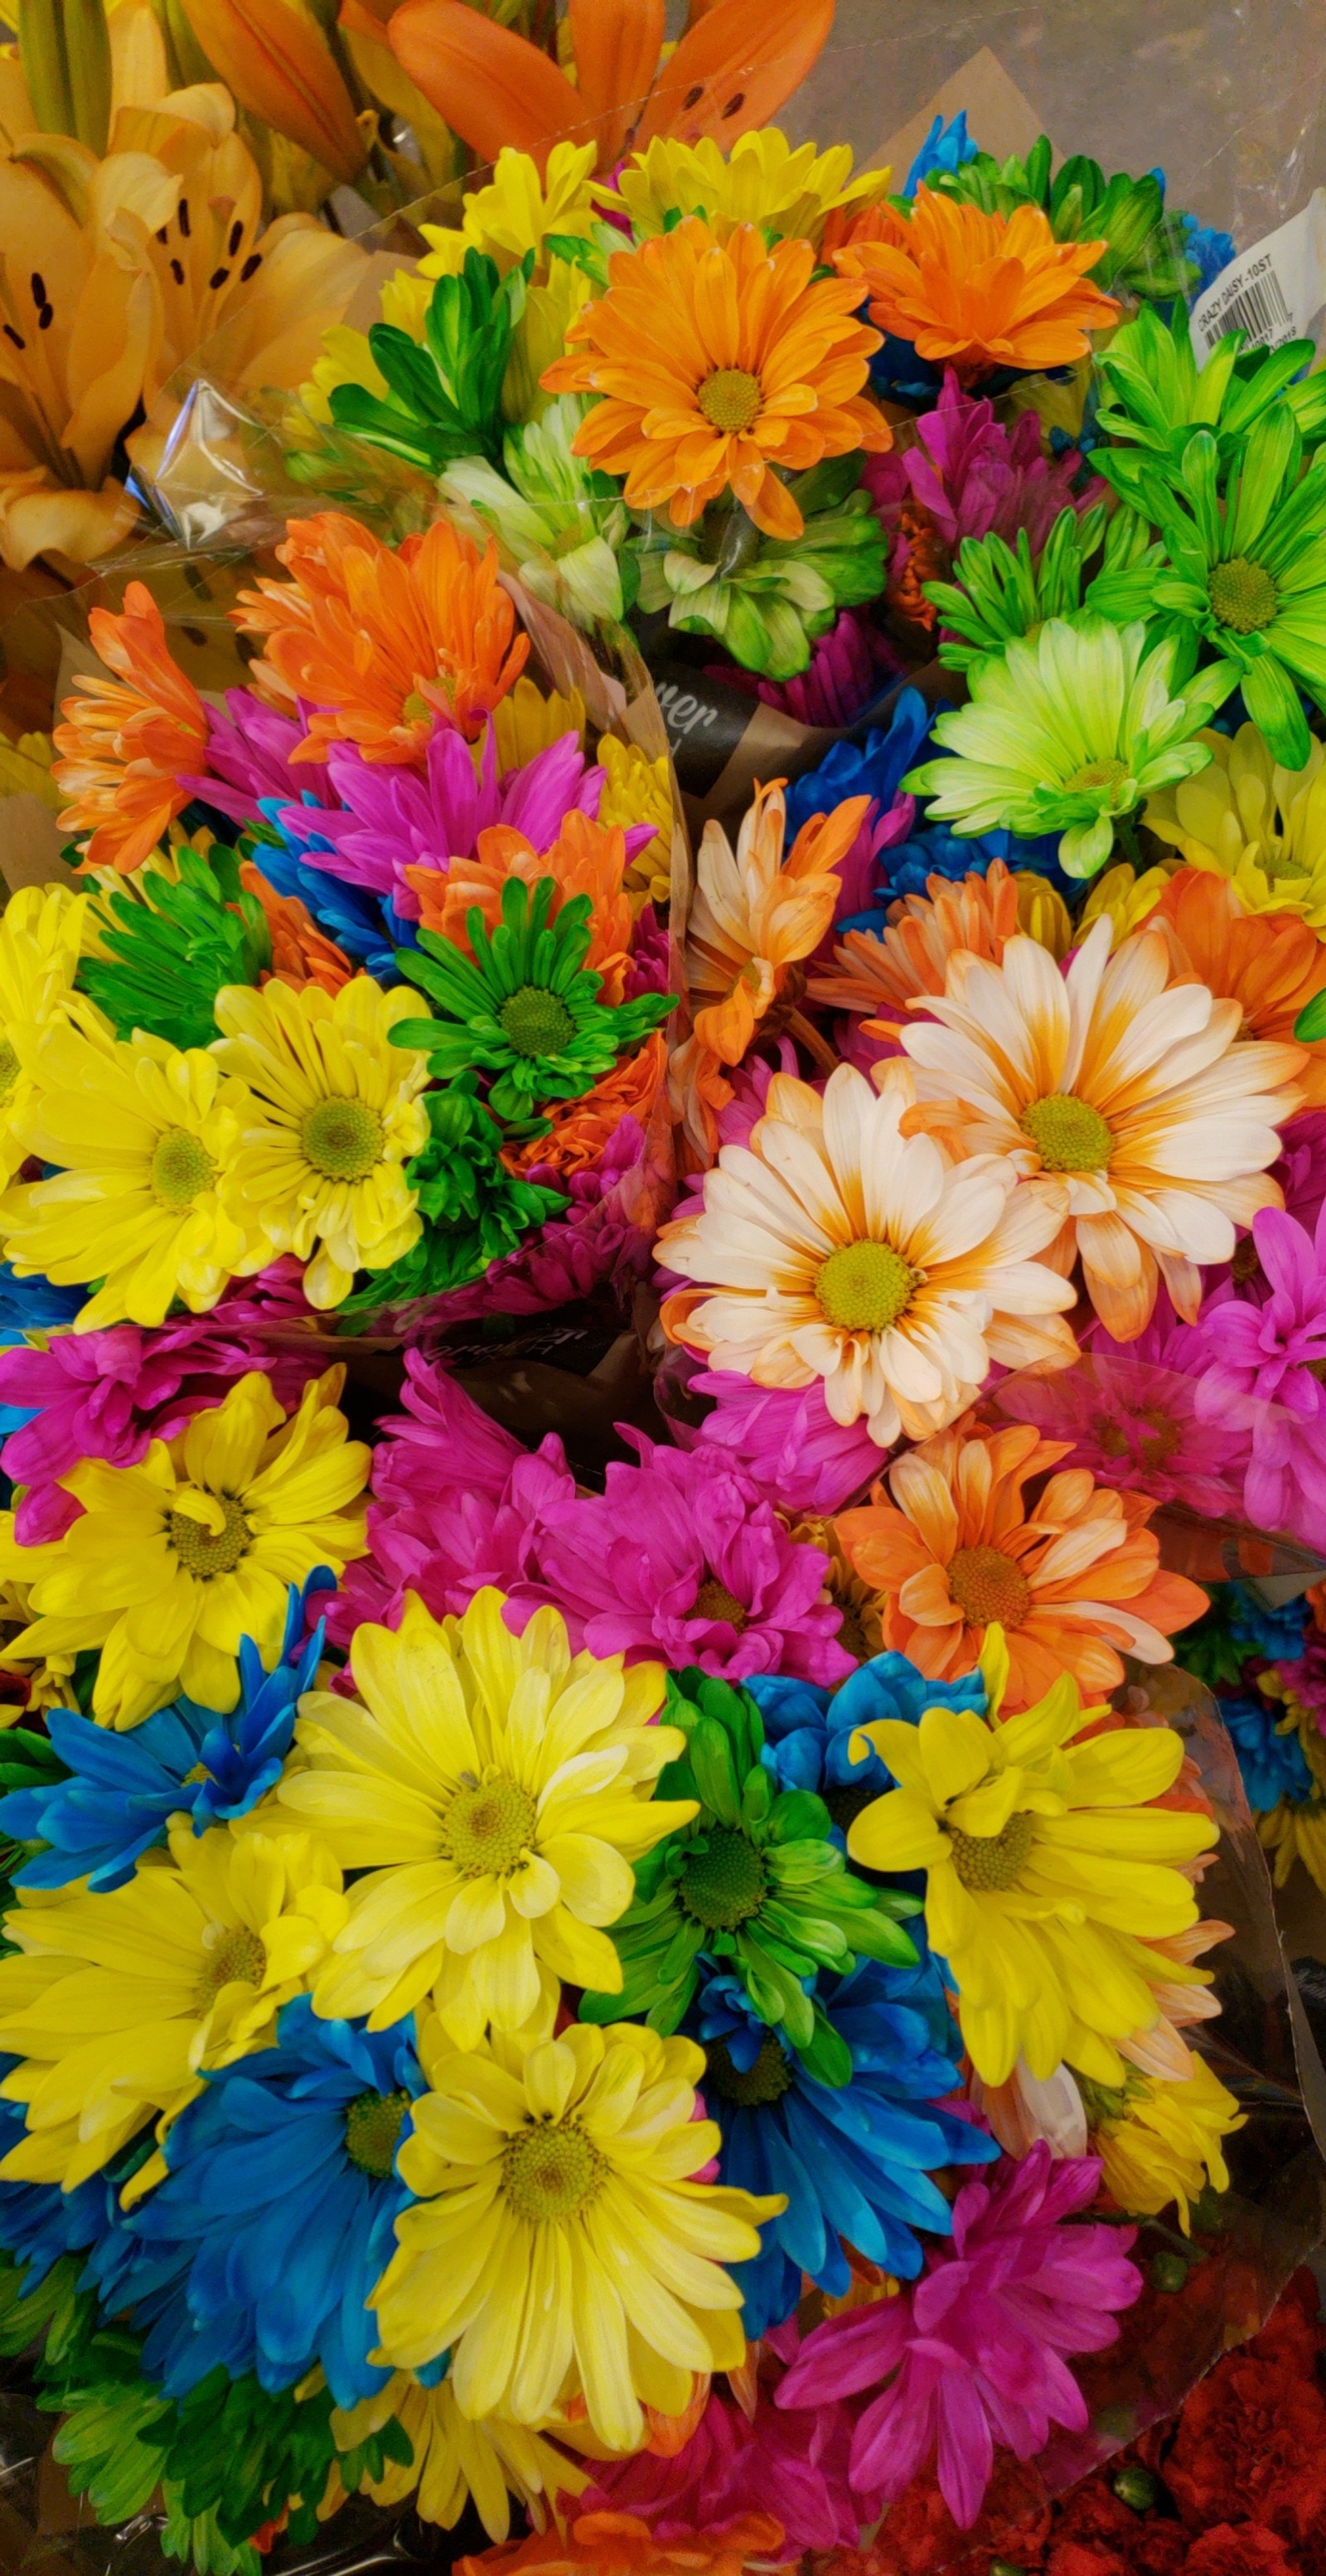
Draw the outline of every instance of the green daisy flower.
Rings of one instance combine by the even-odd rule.
[[[374,323],[367,333],[370,352],[393,400],[386,400],[355,383],[335,384],[328,396],[333,422],[366,442],[438,475],[457,458],[480,455],[496,460],[502,449],[501,391],[515,329],[524,310],[532,253],[502,279],[493,259],[470,248],[460,273],[438,279],[425,319],[423,344],[392,324]]]
[[[1281,405],[1257,420],[1241,457],[1221,480],[1218,442],[1207,429],[1195,432],[1184,447],[1181,465],[1171,477],[1153,468],[1139,477],[1144,506],[1160,535],[1167,559],[1154,577],[1153,598],[1156,611],[1224,656],[1237,674],[1249,718],[1261,729],[1277,763],[1300,770],[1310,757],[1311,739],[1299,695],[1300,683],[1326,711],[1326,450],[1303,471],[1303,440],[1292,414]]]
[[[743,667],[780,682],[808,669],[815,641],[833,626],[840,609],[875,599],[884,587],[887,545],[884,531],[867,492],[859,487],[860,455],[829,460],[793,481],[793,489],[806,523],[796,540],[766,538],[737,502],[711,504],[693,528],[679,531],[663,518],[651,519],[635,542],[640,565],[640,606],[647,611],[668,610],[670,626],[684,633],[711,633]]]
[[[934,738],[950,756],[928,761],[902,779],[903,789],[930,799],[929,820],[947,822],[960,837],[1004,828],[1026,837],[1059,830],[1059,863],[1071,877],[1092,876],[1110,855],[1116,834],[1147,795],[1208,765],[1210,748],[1196,737],[1235,685],[1232,663],[1215,663],[1180,685],[1183,645],[1174,635],[1151,644],[1140,620],[1116,627],[1096,614],[1048,621],[1034,639],[1017,640],[971,667],[971,702],[936,719]]]
[[[964,540],[954,561],[954,581],[925,583],[924,596],[937,608],[942,626],[951,631],[938,645],[938,659],[945,666],[966,672],[985,655],[1002,651],[1011,638],[1030,635],[1050,618],[1071,616],[1084,605],[1118,624],[1149,614],[1153,570],[1163,556],[1161,547],[1149,545],[1147,526],[1132,510],[1095,507],[1078,514],[1068,507],[1056,519],[1039,558],[1033,559],[1026,529],[1018,530],[1015,551],[998,534]],[[1088,583],[1087,568],[1099,553],[1100,569]]]
[[[591,898],[577,895],[548,919],[559,889],[552,878],[540,879],[532,890],[515,877],[503,887],[501,921],[490,935],[478,906],[466,916],[472,958],[443,936],[421,929],[418,949],[397,952],[399,970],[433,999],[437,1017],[397,1024],[392,1041],[427,1053],[433,1074],[444,1083],[474,1068],[493,1076],[487,1104],[497,1118],[529,1128],[531,1113],[540,1102],[578,1097],[609,1071],[618,1056],[641,1042],[673,1009],[672,995],[647,994],[615,1007],[600,1003],[601,976],[584,965],[590,942]]]
[[[566,1194],[510,1174],[501,1160],[502,1133],[477,1095],[477,1076],[471,1073],[423,1096],[432,1132],[427,1146],[406,1165],[406,1177],[426,1225],[412,1249],[343,1304],[340,1313],[345,1318],[449,1291],[480,1277],[492,1262],[513,1252],[528,1234],[570,1204]]]
[[[610,1930],[621,1957],[624,1982],[619,1994],[586,1994],[580,2017],[600,2024],[640,2016],[665,2037],[678,2028],[696,1990],[700,1953],[731,1962],[760,2018],[782,2033],[817,2080],[838,2086],[851,2079],[850,2053],[806,1988],[822,1966],[846,1974],[862,1955],[894,1965],[914,1965],[917,1951],[898,1923],[920,1910],[917,1898],[869,1884],[853,1872],[831,1840],[829,1810],[813,1792],[780,1789],[760,1759],[765,1736],[759,1711],[749,1693],[692,1669],[669,1677],[666,1716],[687,1734],[687,1751],[660,1776],[659,1796],[698,1800],[699,1815],[636,1864],[636,1901]]]
[[[83,957],[77,981],[125,1039],[137,1028],[182,1049],[209,1046],[216,1037],[213,1000],[224,984],[256,985],[271,962],[270,936],[257,897],[240,889],[237,852],[217,843],[206,856],[187,848],[177,852],[178,882],[158,870],[144,869],[134,881],[134,892],[116,889],[101,900],[99,925],[104,955]]]
[[[457,507],[460,519],[482,538],[493,531],[530,593],[585,625],[620,620],[634,601],[638,575],[634,555],[623,550],[632,523],[617,481],[572,454],[572,441],[590,405],[584,397],[565,395],[549,402],[540,419],[505,431],[501,470],[481,455],[462,458],[442,475],[441,490]]]
[[[1241,331],[1224,336],[1199,370],[1183,305],[1176,305],[1168,326],[1150,307],[1144,307],[1095,358],[1105,396],[1096,415],[1099,431],[1132,452],[1098,446],[1091,463],[1130,503],[1140,504],[1138,477],[1148,461],[1159,460],[1178,469],[1192,432],[1207,429],[1216,439],[1222,464],[1241,451],[1254,427],[1273,407],[1289,409],[1309,446],[1326,433],[1326,375],[1292,381],[1313,359],[1314,343],[1298,339],[1275,351],[1244,350]]]

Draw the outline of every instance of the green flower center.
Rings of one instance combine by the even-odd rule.
[[[1045,1169],[1053,1171],[1096,1171],[1108,1168],[1114,1140],[1104,1116],[1091,1104],[1070,1094],[1052,1094],[1028,1103],[1021,1115],[1020,1126],[1035,1146]]]
[[[816,1296],[826,1320],[841,1330],[883,1331],[894,1325],[905,1312],[921,1276],[889,1243],[864,1240],[837,1249],[820,1265],[814,1282]]]
[[[214,1184],[217,1167],[213,1158],[194,1135],[184,1128],[176,1127],[163,1131],[154,1152],[151,1167],[151,1187],[158,1201],[170,1211],[186,1210],[200,1194]]]
[[[764,2037],[757,2057],[750,2069],[742,2070],[734,2064],[727,2043],[720,2039],[705,2044],[706,2066],[705,2087],[723,2099],[741,2107],[752,2107],[779,2100],[791,2086],[792,2074],[786,2053],[772,2031]]]
[[[1065,783],[1065,793],[1098,793],[1115,789],[1129,776],[1128,764],[1116,754],[1083,764]]]
[[[709,1575],[700,1585],[688,1616],[699,1619],[726,1621],[739,1633],[747,1627],[749,1615],[748,1610],[718,1578]]]
[[[249,1927],[241,1926],[227,1933],[205,1961],[196,1992],[195,2009],[201,2014],[208,2011],[227,1984],[240,1983],[256,1988],[261,1985],[266,1969],[266,1952],[260,1935]]]
[[[498,1014],[499,1023],[514,1052],[528,1059],[553,1056],[567,1046],[575,1035],[575,1023],[563,1000],[550,989],[528,983],[505,1000]]]
[[[968,1621],[982,1625],[995,1621],[1006,1627],[1020,1625],[1030,1604],[1029,1587],[1017,1564],[1001,1550],[987,1544],[958,1549],[947,1568],[950,1593]]]
[[[299,1139],[305,1160],[328,1179],[351,1182],[366,1179],[383,1157],[384,1133],[380,1117],[367,1103],[354,1099],[327,1098],[317,1103],[303,1118]]]
[[[217,1533],[183,1512],[173,1511],[168,1514],[166,1532],[168,1542],[187,1571],[202,1582],[230,1574],[248,1551],[252,1539],[249,1524],[239,1504],[230,1498],[219,1498],[224,1516],[224,1527]]]
[[[1034,1820],[1028,1811],[1016,1811],[996,1836],[969,1835],[950,1825],[947,1829],[951,1856],[959,1881],[969,1890],[982,1893],[1006,1890],[1016,1884],[1031,1853],[1034,1836]]]
[[[1262,631],[1274,621],[1278,606],[1278,585],[1265,566],[1242,556],[1212,566],[1208,588],[1212,610],[1218,622],[1239,635]]]
[[[760,378],[742,369],[724,368],[712,372],[698,388],[696,397],[700,410],[711,425],[724,434],[740,433],[750,427],[760,413],[764,399]]]
[[[369,2089],[352,2101],[346,2113],[345,2140],[348,2159],[357,2169],[379,2180],[391,2175],[401,2128],[409,2106],[409,2096],[403,2089],[386,2096]]]
[[[766,1875],[761,1857],[742,1831],[717,1825],[708,1831],[703,1844],[695,1844],[688,1852],[679,1885],[680,1901],[687,1912],[709,1930],[734,1930],[760,1909],[766,1889]]]
[[[447,1810],[443,1827],[445,1852],[466,1877],[509,1875],[533,1841],[537,1819],[537,1805],[533,1796],[513,1780],[501,1777],[461,1789],[453,1798]]]
[[[605,2171],[604,2160],[574,2117],[531,2127],[510,2139],[502,2157],[501,2189],[517,2215],[533,2224],[564,2221],[574,2216],[597,2191]]]
[[[8,1041],[0,1041],[0,1100],[6,1098],[14,1087],[20,1068],[17,1053]]]

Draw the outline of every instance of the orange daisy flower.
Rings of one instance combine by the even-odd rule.
[[[667,1044],[662,1030],[655,1030],[633,1056],[620,1062],[586,1094],[572,1101],[550,1103],[543,1114],[551,1121],[551,1132],[503,1151],[502,1161],[513,1174],[522,1175],[546,1164],[562,1183],[596,1163],[621,1120],[630,1114],[645,1128],[667,1072]]]
[[[875,1014],[866,1024],[871,1035],[892,1036],[915,998],[943,993],[949,960],[961,949],[999,964],[1006,944],[1019,930],[1017,881],[1002,861],[995,860],[985,878],[972,874],[957,882],[931,875],[925,896],[908,895],[889,907],[887,928],[880,934],[850,930],[835,947],[833,966],[810,978],[808,997],[832,1009]]]
[[[338,991],[358,971],[339,946],[323,933],[300,898],[279,895],[252,861],[243,861],[238,869],[242,888],[256,897],[266,918],[272,949],[272,968],[259,981],[278,980],[297,990],[312,982],[330,995]]]
[[[843,278],[863,282],[870,292],[870,316],[882,329],[914,344],[921,358],[952,366],[965,384],[1000,366],[1039,370],[1061,366],[1090,353],[1090,333],[1115,323],[1121,308],[1085,279],[1106,248],[1104,241],[1058,242],[1042,209],[1026,203],[1005,218],[934,192],[922,184],[916,191],[901,243],[857,233],[833,257]]]
[[[737,225],[723,239],[702,217],[692,216],[668,233],[609,259],[609,289],[573,319],[567,351],[541,378],[547,390],[599,394],[576,437],[573,450],[625,480],[625,499],[639,511],[667,508],[674,526],[689,527],[716,496],[730,490],[758,527],[774,539],[795,539],[803,530],[802,514],[778,472],[798,472],[851,450],[887,450],[893,436],[879,408],[861,396],[878,335],[854,318],[861,291],[856,280],[812,280],[817,253],[803,238],[786,238],[769,247],[757,226]]]
[[[733,2518],[717,2529],[692,2531],[661,2541],[635,2516],[612,2510],[578,2515],[561,2534],[555,2529],[491,2548],[478,2557],[462,2557],[457,2563],[457,2576],[739,2576],[753,2561],[781,2566],[787,2558],[783,2525],[769,2515],[753,2513]]]
[[[782,781],[755,789],[753,801],[741,824],[735,853],[717,820],[706,823],[697,857],[695,890],[687,927],[686,979],[696,1039],[725,1065],[741,1062],[756,1028],[788,985],[792,968],[815,951],[829,926],[842,888],[835,867],[853,845],[870,800],[858,796],[806,821],[784,857],[786,813]]]
[[[115,677],[79,676],[75,694],[62,702],[65,722],[54,729],[56,785],[72,800],[59,815],[61,828],[83,843],[83,864],[92,867],[109,866],[126,875],[141,866],[190,799],[191,789],[182,783],[204,766],[208,725],[202,700],[169,651],[161,612],[144,584],[133,580],[126,586],[122,615],[94,607],[88,615],[92,646]]]
[[[417,864],[405,868],[406,880],[420,897],[422,923],[471,952],[467,925],[469,910],[478,907],[490,929],[500,920],[503,886],[514,875],[531,886],[550,876],[559,888],[555,910],[579,894],[591,899],[591,943],[584,962],[603,977],[602,1002],[619,1004],[630,963],[634,915],[629,895],[622,890],[627,861],[623,829],[602,825],[576,809],[566,814],[557,840],[541,854],[516,827],[498,824],[480,830],[474,855],[452,858],[448,872]]]
[[[1158,1540],[1146,1525],[1156,1505],[1146,1496],[1102,1488],[1081,1468],[1050,1475],[1037,1500],[1028,1505],[1023,1488],[1068,1454],[1073,1443],[1044,1440],[1029,1424],[984,1430],[969,1419],[932,1437],[893,1464],[869,1504],[839,1515],[834,1526],[848,1560],[878,1596],[885,1645],[905,1653],[928,1678],[950,1679],[975,1667],[990,1622],[1004,1628],[1011,1665],[1004,1712],[1025,1710],[1040,1701],[1065,1671],[1074,1676],[1085,1700],[1098,1700],[1124,1681],[1121,1651],[1155,1664],[1172,1660],[1170,1634],[1202,1616],[1208,1604],[1201,1587],[1160,1569]]]
[[[1241,1036],[1292,1042],[1295,1020],[1308,1001],[1326,986],[1326,945],[1307,922],[1294,914],[1248,914],[1229,879],[1186,866],[1175,874],[1147,920],[1166,926],[1177,972],[1188,970],[1221,999],[1236,999],[1243,1014]],[[1308,1107],[1326,1106],[1326,1040],[1306,1048],[1307,1062],[1297,1077]]]
[[[271,701],[286,708],[300,698],[312,705],[307,738],[292,755],[292,760],[324,761],[329,741],[353,741],[368,762],[404,764],[421,756],[438,715],[473,740],[524,667],[530,639],[515,633],[515,607],[498,582],[495,544],[483,553],[445,520],[389,549],[369,530],[341,513],[329,512],[293,521],[277,556],[293,577],[288,583],[262,579],[231,614],[243,632],[265,638],[265,654],[252,666],[252,681]]]

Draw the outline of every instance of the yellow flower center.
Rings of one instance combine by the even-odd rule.
[[[183,1512],[173,1511],[168,1514],[166,1532],[168,1542],[187,1571],[200,1581],[206,1582],[231,1573],[250,1548],[252,1533],[240,1505],[229,1497],[220,1499],[225,1525],[218,1533]]]
[[[739,1633],[747,1627],[749,1614],[746,1608],[718,1578],[709,1575],[700,1585],[688,1616],[699,1619],[727,1621]]]
[[[707,1929],[733,1930],[759,1910],[766,1890],[765,1868],[758,1852],[741,1831],[717,1825],[689,1850],[679,1883],[679,1897],[684,1910]]]
[[[565,2221],[575,2215],[596,2192],[605,2172],[604,2160],[574,2117],[530,2127],[509,2140],[502,2159],[501,2189],[518,2216],[534,2224]]]
[[[969,1835],[954,1827],[947,1827],[952,1862],[962,1885],[973,1892],[998,1892],[1016,1885],[1030,1855],[1034,1838],[1034,1820],[1028,1811],[1016,1811],[996,1836]]]
[[[772,2031],[762,2041],[758,2055],[750,2068],[743,2070],[734,2065],[727,2043],[720,2039],[706,2043],[705,2087],[723,2099],[741,2107],[753,2107],[780,2099],[791,2086],[792,2076],[787,2054]]]
[[[383,1157],[384,1133],[380,1116],[366,1103],[353,1099],[328,1098],[317,1103],[304,1117],[299,1135],[305,1160],[327,1178],[349,1183],[365,1179]]]
[[[698,388],[696,397],[700,410],[713,427],[724,434],[736,434],[749,428],[759,415],[763,402],[763,392],[759,377],[745,370],[727,368],[713,371]]]
[[[537,1819],[537,1805],[533,1796],[513,1780],[501,1777],[460,1789],[447,1808],[443,1829],[445,1852],[466,1877],[503,1876],[515,1869],[533,1841]]]
[[[17,1053],[6,1039],[0,1042],[0,1100],[6,1099],[17,1081],[20,1068]]]
[[[1114,1141],[1105,1117],[1091,1104],[1071,1094],[1052,1094],[1028,1103],[1021,1115],[1020,1126],[1035,1146],[1045,1169],[1053,1171],[1096,1171],[1108,1168]]]
[[[889,1243],[864,1240],[836,1249],[820,1266],[815,1277],[815,1293],[826,1320],[841,1330],[884,1331],[896,1323],[905,1312],[921,1276]]]
[[[497,1019],[514,1052],[528,1059],[553,1055],[569,1043],[575,1032],[571,1014],[559,996],[547,988],[525,984],[503,1003]]]
[[[1017,1564],[1000,1549],[987,1545],[977,1545],[957,1550],[947,1570],[950,1594],[968,1621],[981,1625],[997,1622],[1006,1628],[1020,1625],[1030,1605],[1029,1587]]]
[[[1095,793],[1116,788],[1129,776],[1128,766],[1124,760],[1115,754],[1084,764],[1065,783],[1066,793]]]
[[[345,2141],[348,2160],[359,2170],[379,2180],[392,2174],[401,2127],[409,2107],[409,2095],[403,2090],[385,2096],[368,2089],[348,2106],[345,2125]]]
[[[205,1765],[200,1761],[184,1774],[181,1785],[199,1785],[206,1781],[212,1776]]]
[[[184,1128],[176,1127],[163,1131],[154,1150],[151,1167],[151,1187],[158,1201],[171,1212],[183,1212],[203,1191],[213,1187],[217,1169],[215,1161],[195,1136]]]
[[[266,1970],[266,1952],[260,1935],[249,1927],[241,1926],[230,1932],[219,1942],[204,1965],[196,1991],[195,2010],[201,2014],[210,2009],[226,1985],[236,1982],[259,1988]]]
[[[1278,606],[1278,588],[1275,579],[1264,566],[1243,556],[1212,566],[1209,583],[1209,593],[1213,614],[1222,625],[1239,635],[1262,631],[1274,621]]]

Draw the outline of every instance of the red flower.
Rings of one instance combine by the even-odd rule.
[[[1198,2531],[1247,2518],[1263,2521],[1292,2541],[1305,2539],[1326,2516],[1326,2403],[1317,2387],[1290,2364],[1264,2360],[1248,2349],[1225,2357],[1187,2399],[1165,2473],[1173,2497],[1189,2528]]]
[[[947,2509],[933,2474],[918,2477],[889,2511],[877,2537],[869,2564],[858,2576],[931,2576],[942,2568],[951,2576],[988,2576],[995,2561],[1014,2565],[1027,2576],[1041,2576],[1051,2524],[1051,2509],[1034,2464],[1024,2465],[1003,2451],[998,2456],[978,2521],[967,2533],[960,2530]],[[834,2576],[857,2576],[857,2571],[839,2570],[835,2561]]]
[[[1056,2512],[1051,2546],[1045,2562],[1046,2576],[1182,2576],[1189,2538],[1181,2523],[1151,2513],[1139,2514],[1115,2495],[1110,2482],[1119,2465],[1118,2461],[1073,2489]]]
[[[1182,2576],[1297,2576],[1299,2562],[1296,2555],[1290,2555],[1283,2539],[1263,2523],[1222,2524],[1214,2527],[1194,2540],[1183,2563]]]
[[[1284,2364],[1306,2379],[1313,2378],[1323,2345],[1323,2331],[1319,2318],[1320,2292],[1313,2273],[1305,2266],[1295,2272],[1263,2329],[1244,2348],[1258,2359]]]

